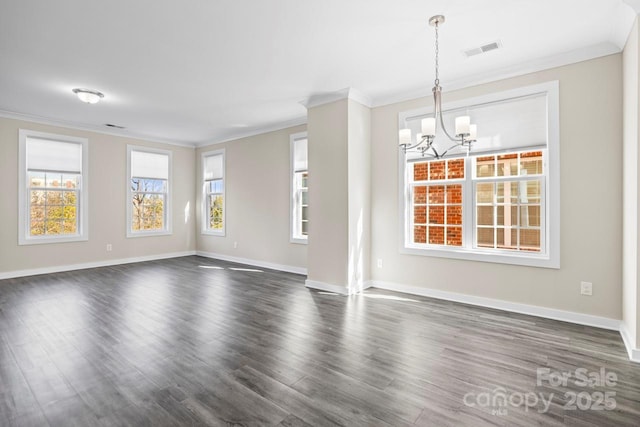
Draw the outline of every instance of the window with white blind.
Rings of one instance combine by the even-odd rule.
[[[478,125],[478,138],[469,151],[459,148],[451,150],[442,158],[425,157],[419,152],[400,153],[402,227],[404,231],[403,253],[554,268],[559,268],[559,252],[560,240],[558,83],[552,82],[468,100],[443,106],[445,124],[452,128],[455,117],[463,114],[471,116],[471,121]],[[400,113],[399,128],[411,128],[414,135],[420,132],[421,119],[433,113],[427,109]],[[436,151],[442,153],[451,145],[439,128],[436,138]]]
[[[171,167],[172,156],[170,151],[145,147],[127,146],[128,159],[127,168],[128,172],[127,197],[127,237],[134,237],[171,234],[171,205],[170,201]]]
[[[205,152],[201,154],[202,179],[202,234],[225,236],[225,158],[224,149]]]
[[[309,210],[308,199],[308,147],[307,132],[290,135],[291,167],[291,191],[290,216],[291,230],[290,241],[293,243],[307,243],[308,240]]]
[[[88,139],[65,136],[20,129],[19,138],[19,244],[57,243],[88,240],[88,175],[87,171],[88,157]]]

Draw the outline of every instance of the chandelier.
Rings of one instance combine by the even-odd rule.
[[[435,78],[433,90],[434,108],[434,112],[433,117],[428,117],[421,120],[421,133],[416,134],[416,140],[414,143],[410,129],[401,129],[399,132],[399,143],[401,148],[405,154],[410,150],[421,153],[423,157],[428,156],[438,159],[443,157],[452,149],[459,147],[466,149],[468,155],[472,143],[476,141],[477,131],[477,126],[470,123],[470,116],[464,116],[456,117],[455,122],[455,133],[452,137],[445,127],[442,112],[441,98],[442,90],[439,79],[439,43],[438,34],[439,26],[444,23],[445,19],[444,15],[437,15],[429,18],[429,24],[435,28]],[[433,145],[435,140],[438,122],[444,134],[450,141],[450,146],[440,154]]]

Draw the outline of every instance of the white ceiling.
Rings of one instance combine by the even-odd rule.
[[[190,0],[64,0],[0,0],[0,111],[0,115],[25,118],[163,141],[199,145],[218,142],[306,121],[302,101],[354,87],[375,106],[430,93],[434,77],[433,28],[426,23],[430,15],[445,14],[447,21],[441,29],[441,82],[446,89],[621,51],[636,14],[638,0]],[[103,101],[95,105],[82,104],[71,91],[75,86],[99,90],[105,94]],[[467,59],[461,51],[500,39],[503,49]],[[127,126],[122,132],[104,127],[107,122]]]

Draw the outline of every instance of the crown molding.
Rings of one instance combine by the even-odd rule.
[[[372,99],[358,90],[353,88],[345,88],[337,91],[311,95],[306,99],[300,102],[307,110],[318,106],[330,103],[344,99],[350,99],[370,108],[372,107]]]
[[[100,126],[43,117],[35,115],[4,110],[0,110],[0,118],[12,119],[59,127],[96,133],[112,136],[135,139],[147,142],[151,142],[184,147],[195,148],[196,144],[191,142],[176,142],[178,141],[159,138],[151,138],[141,135],[129,132],[125,132],[109,131],[104,129]]]
[[[306,116],[299,117],[289,120],[279,122],[264,126],[238,132],[222,139],[213,139],[196,143],[195,146],[199,148],[223,143],[230,142],[249,137],[267,133],[307,124],[307,117]]]
[[[620,53],[621,49],[610,43],[601,43],[581,49],[574,50],[528,62],[512,67],[508,67],[442,83],[442,87],[448,92],[520,76],[589,60]],[[375,98],[372,107],[379,107],[424,97],[432,97],[432,91],[430,86],[421,89]]]
[[[639,14],[640,12],[640,0],[623,0],[623,3],[630,7],[636,14]]]
[[[622,50],[624,49],[634,23],[640,11],[640,0],[625,0],[617,5],[616,9],[612,13],[613,26],[611,36],[612,41]]]

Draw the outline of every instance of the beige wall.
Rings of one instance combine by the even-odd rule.
[[[307,263],[307,244],[290,243],[290,134],[306,131],[305,125],[295,127],[199,148],[196,150],[197,176],[201,176],[201,165],[200,156],[202,152],[225,148],[226,168],[225,186],[226,198],[226,236],[213,236],[201,234],[200,216],[202,212],[197,208],[197,247],[199,251],[304,269]],[[199,181],[197,187],[196,205],[201,206],[201,187]],[[236,241],[238,248],[233,248]]]
[[[623,300],[622,310],[624,326],[628,333],[628,338],[632,347],[636,347],[639,341],[637,322],[637,311],[640,306],[638,300],[638,258],[639,254],[638,247],[640,243],[638,233],[638,204],[640,200],[638,196],[638,168],[640,161],[638,149],[639,137],[638,127],[640,123],[638,119],[640,97],[638,81],[639,65],[638,23],[636,19],[623,52],[623,140],[623,243]]]
[[[194,148],[148,142],[127,138],[15,120],[0,118],[0,180],[2,187],[0,194],[0,274],[15,271],[56,266],[62,266],[191,251],[195,251],[194,209],[195,195]],[[89,138],[89,241],[45,244],[18,246],[18,132],[19,128],[52,133]],[[126,238],[126,188],[127,144],[142,145],[171,150],[173,154],[173,175],[172,210],[173,234],[169,236]],[[111,252],[105,251],[108,243],[114,245]]]
[[[309,263],[307,286],[347,294],[360,292],[370,279],[371,206],[371,109],[350,98],[347,98],[308,108],[308,124],[310,185],[309,189],[311,214],[309,244]]]
[[[370,278],[371,227],[370,223],[371,213],[371,109],[349,98],[348,103],[348,146],[347,150],[348,162],[348,213],[349,235],[349,286],[357,290],[361,290]]]
[[[338,101],[308,109],[309,167],[309,210],[310,214],[309,231],[308,279],[314,281],[336,286],[346,287],[348,282],[348,256],[349,236],[348,209],[349,203],[348,180],[348,99]]]
[[[372,278],[376,280],[540,306],[617,319],[621,318],[622,220],[622,55],[618,54],[523,76],[445,93],[447,102],[554,80],[560,80],[561,221],[561,268],[557,270],[400,254],[401,238],[399,223],[397,141],[399,113],[432,104],[429,97],[376,108],[372,112],[372,226],[372,264],[378,259],[383,259],[383,269],[372,267]],[[579,295],[580,281],[593,281],[593,297]]]

